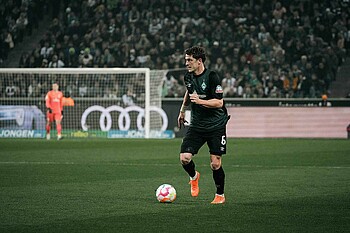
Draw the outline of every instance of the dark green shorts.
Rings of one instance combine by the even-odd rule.
[[[208,146],[210,155],[211,154],[216,155],[222,156],[220,155],[226,154],[226,139],[226,128],[223,128],[218,130],[207,132],[200,132],[190,127],[187,132],[185,136],[181,145],[181,153],[190,153],[194,155],[198,153],[199,150],[206,142]]]

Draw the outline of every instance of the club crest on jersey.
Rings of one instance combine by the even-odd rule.
[[[217,85],[216,88],[215,93],[223,93],[223,89],[222,89],[221,85]]]
[[[204,81],[201,85],[201,87],[204,91],[205,90],[207,86]]]

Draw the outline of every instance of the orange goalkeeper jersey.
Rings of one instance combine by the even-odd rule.
[[[48,92],[45,98],[46,102],[46,107],[51,109],[53,113],[61,113],[61,112],[63,109],[63,95],[61,91],[54,91],[52,90]]]

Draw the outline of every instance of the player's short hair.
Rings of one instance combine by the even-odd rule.
[[[197,59],[201,58],[203,63],[205,62],[206,58],[206,53],[204,48],[199,46],[194,46],[185,50],[185,54],[190,55],[194,56],[192,57],[196,59]]]

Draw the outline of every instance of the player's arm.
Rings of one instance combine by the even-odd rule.
[[[46,108],[49,113],[53,112],[52,111],[51,106],[51,102],[49,93],[47,93],[45,97],[46,104]]]
[[[207,108],[219,108],[223,107],[224,102],[223,101],[223,90],[222,88],[220,79],[216,72],[211,72],[209,75],[209,84],[212,98],[207,100],[201,99],[199,97],[197,93],[190,94],[190,99],[192,103],[198,104],[203,106]]]
[[[191,102],[197,104],[201,105],[207,108],[221,108],[223,105],[223,99],[215,99],[217,98],[206,100],[200,99],[197,93],[195,93],[190,95]]]
[[[190,97],[188,91],[187,89],[183,99],[182,105],[180,111],[181,112],[185,112],[186,108],[189,106],[190,102]]]
[[[186,124],[185,116],[185,112],[190,103],[190,98],[188,92],[188,90],[186,90],[180,110],[178,118],[178,126],[180,129],[185,122]]]
[[[184,95],[183,102],[181,107],[180,112],[184,113],[187,108],[190,104],[191,103],[190,96],[193,92],[195,92],[193,84],[193,73],[188,72],[184,75],[184,79],[186,87],[186,91]]]

